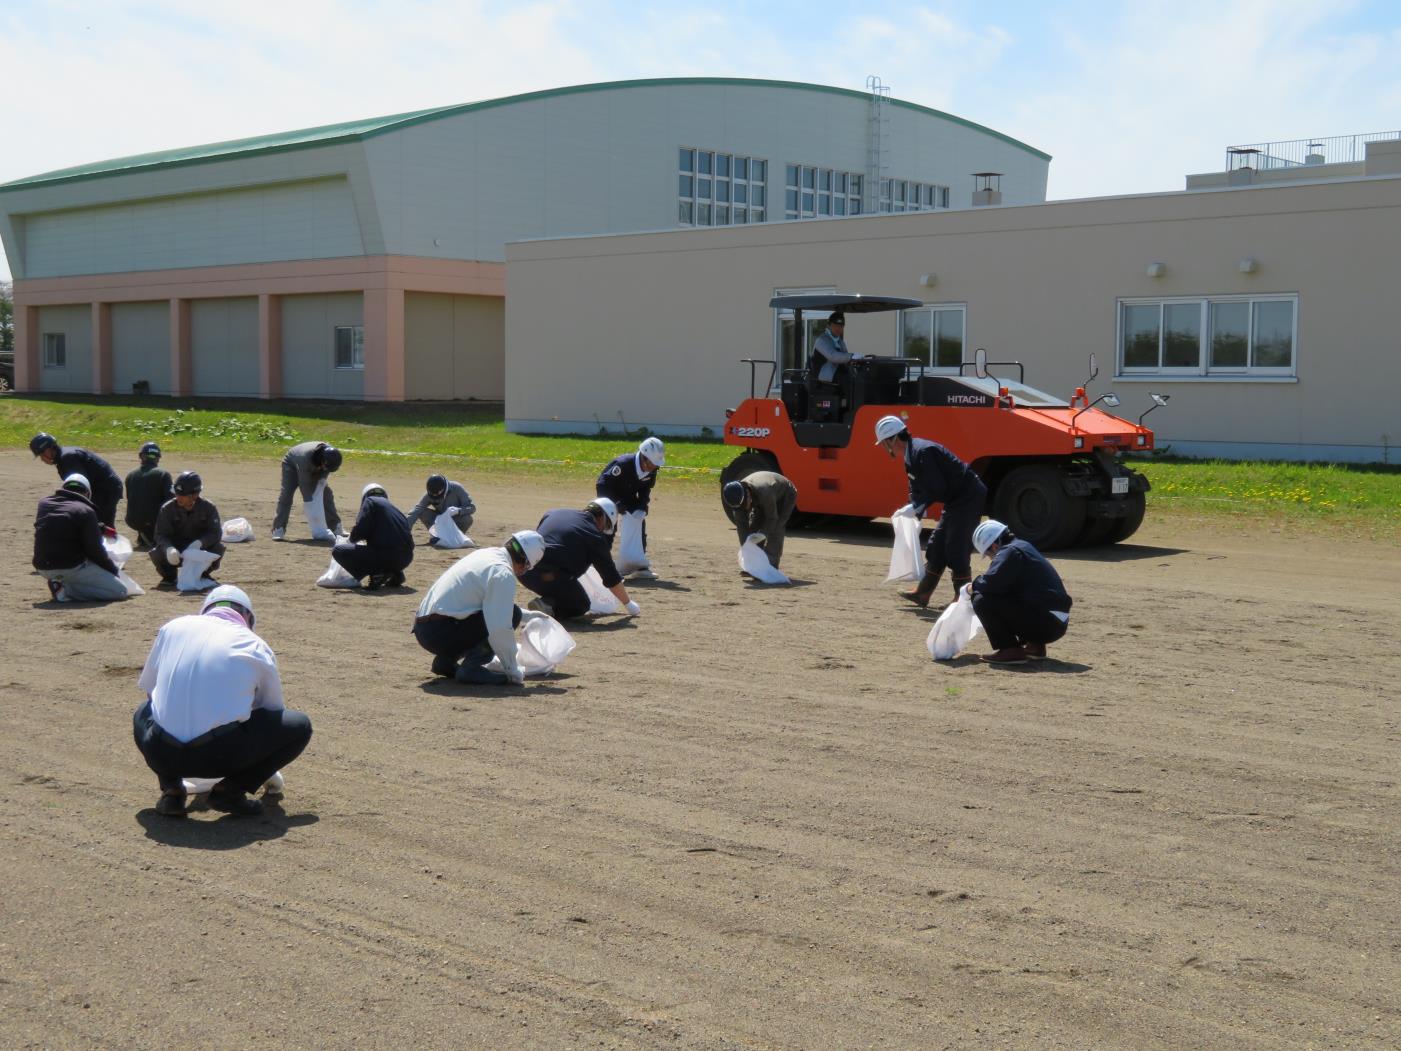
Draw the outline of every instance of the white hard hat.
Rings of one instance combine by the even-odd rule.
[[[361,497],[362,501],[368,496],[376,492],[382,496],[387,496],[387,493],[383,486],[376,482],[370,482],[362,490]]]
[[[227,603],[238,607],[245,613],[248,626],[251,630],[254,623],[254,613],[251,601],[243,590],[233,585],[220,585],[212,590],[205,596],[201,609],[202,614],[206,612],[213,607]]]
[[[91,486],[86,476],[80,473],[72,473],[64,478],[61,487],[64,489],[70,489],[78,487],[85,493],[90,495],[92,491]]]
[[[528,569],[533,568],[539,563],[545,552],[546,545],[542,536],[534,530],[524,530],[514,533],[507,542],[507,550],[515,558],[515,552],[512,548],[513,543],[523,555]]]
[[[875,425],[876,445],[899,434],[907,429],[904,421],[898,417],[891,415],[885,415]]]
[[[659,467],[665,464],[665,453],[663,441],[656,437],[648,437],[639,445],[638,452],[654,464]]]
[[[989,547],[996,543],[1008,528],[998,520],[988,519],[978,525],[974,531],[972,539],[973,545],[980,555],[985,555]]]
[[[588,509],[597,508],[605,517],[610,531],[615,527],[618,515],[616,504],[610,497],[598,497],[589,503]]]

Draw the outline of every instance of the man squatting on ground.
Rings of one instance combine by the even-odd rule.
[[[442,474],[433,474],[427,479],[424,494],[406,518],[410,527],[421,520],[430,530],[441,515],[449,513],[462,533],[467,533],[472,524],[476,508],[468,493],[460,483],[448,480]],[[429,540],[430,546],[436,542],[434,538]]]
[[[328,481],[323,496],[323,506],[327,525],[333,534],[340,535],[340,520],[329,483],[329,475],[340,468],[343,458],[340,451],[324,442],[308,441],[290,448],[284,456],[281,466],[281,486],[273,523],[272,537],[275,541],[284,539],[289,519],[294,493],[300,492],[303,502],[309,502],[314,495],[317,484],[324,479]]]
[[[722,501],[735,522],[740,544],[744,544],[751,535],[758,534],[765,538],[760,542],[770,563],[777,570],[782,556],[787,524],[796,506],[797,490],[791,481],[776,472],[756,471],[741,479],[726,483],[722,490]]]
[[[560,620],[576,619],[587,615],[591,602],[579,580],[592,567],[597,570],[602,583],[633,616],[640,614],[640,606],[630,598],[611,553],[611,540],[617,519],[617,511],[612,499],[600,496],[582,510],[560,509],[547,511],[536,528],[545,542],[545,552],[538,564],[520,577],[521,583],[541,597],[530,605]]]
[[[468,684],[523,684],[524,678],[517,659],[514,629],[523,621],[545,615],[532,611],[522,611],[515,603],[517,580],[541,561],[546,544],[537,531],[525,530],[513,534],[503,547],[480,548],[459,560],[435,581],[420,604],[412,631],[422,648],[433,654],[432,673]],[[495,653],[505,672],[490,672],[484,667]]]
[[[178,476],[173,484],[174,496],[161,507],[154,528],[154,542],[148,555],[164,582],[173,584],[177,579],[179,566],[186,551],[197,541],[202,550],[220,556],[206,568],[204,576],[211,577],[219,567],[226,548],[222,541],[222,525],[216,506],[202,497],[202,479],[194,471],[185,471]]]
[[[118,578],[119,570],[105,549],[97,512],[91,501],[89,482],[80,473],[65,478],[62,488],[39,502],[35,522],[33,566],[47,581],[51,596],[56,601],[111,601],[127,598],[126,586]]]
[[[951,570],[955,599],[963,586],[971,580],[971,556],[972,534],[982,516],[987,494],[986,487],[976,472],[941,444],[911,436],[900,417],[884,416],[876,424],[876,444],[883,446],[892,458],[901,457],[909,482],[910,504],[899,511],[912,511],[917,518],[923,518],[929,506],[935,503],[942,504],[941,516],[930,536],[925,549],[926,566],[924,575],[914,591],[902,595],[920,607],[926,607],[945,569]]]
[[[209,793],[209,806],[240,816],[259,815],[264,807],[249,796],[300,755],[310,740],[313,728],[307,715],[286,709],[275,654],[253,630],[255,619],[251,601],[242,590],[225,584],[207,593],[199,615],[186,615],[167,622],[158,633],[137,684],[148,698],[133,714],[134,740],[162,788],[156,812],[181,818],[187,810],[183,778],[221,778]],[[266,795],[281,795],[270,786]]]
[[[55,466],[59,479],[66,479],[74,474],[82,475],[89,483],[92,503],[102,524],[111,536],[115,536],[116,510],[122,496],[122,480],[106,460],[94,453],[78,447],[62,447],[52,435],[42,432],[30,440],[30,451],[45,463]]]
[[[1028,659],[1045,659],[1047,645],[1062,638],[1066,634],[1072,602],[1055,567],[1028,542],[1017,538],[1003,523],[990,519],[979,524],[972,540],[979,553],[992,560],[987,570],[970,584],[973,607],[995,651],[981,658],[987,663],[1020,663]]]
[[[174,496],[171,474],[160,467],[162,453],[158,443],[147,440],[139,449],[139,466],[127,474],[125,481],[126,511],[124,521],[136,533],[136,548],[141,549],[152,548],[157,515],[164,504]]]
[[[596,481],[596,496],[610,498],[621,515],[639,511],[643,512],[642,535],[644,551],[647,544],[645,516],[649,509],[651,494],[656,482],[657,469],[665,464],[665,452],[663,442],[657,437],[648,437],[642,441],[635,453],[622,454],[606,464]]]
[[[332,558],[369,590],[404,585],[405,579],[404,570],[412,563],[414,554],[411,528],[405,516],[388,500],[386,490],[377,483],[372,482],[363,487],[359,514],[346,542],[337,543],[332,550]]]

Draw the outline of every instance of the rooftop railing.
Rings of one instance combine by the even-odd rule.
[[[1401,139],[1401,131],[1385,132],[1269,142],[1229,147],[1226,152],[1226,168],[1228,172],[1248,167],[1258,171],[1314,165],[1357,162],[1365,159],[1366,143]]]

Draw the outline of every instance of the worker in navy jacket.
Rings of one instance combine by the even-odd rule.
[[[599,497],[583,510],[559,509],[549,511],[541,518],[537,531],[545,541],[545,554],[536,565],[520,577],[521,583],[541,597],[531,607],[561,620],[581,617],[588,613],[591,603],[580,580],[592,566],[597,571],[602,583],[632,615],[637,615],[641,608],[630,598],[611,554],[611,536],[617,520],[617,510],[611,498]]]
[[[159,466],[162,454],[158,443],[148,440],[139,449],[139,467],[127,474],[125,481],[126,508],[125,523],[137,533],[135,548],[150,548],[154,544],[155,524],[160,510],[174,495],[171,475]]]
[[[971,580],[972,534],[982,515],[987,495],[986,487],[975,471],[939,443],[911,436],[902,419],[885,415],[876,424],[877,444],[884,446],[890,456],[902,458],[909,484],[910,503],[895,513],[911,513],[922,519],[931,504],[942,504],[941,516],[926,545],[924,575],[915,590],[902,596],[922,607],[926,607],[945,569],[951,570],[955,599],[962,587]]]
[[[45,463],[54,466],[61,480],[76,474],[82,475],[91,486],[91,501],[102,524],[111,536],[115,536],[116,509],[123,493],[122,479],[105,459],[88,450],[76,447],[62,447],[50,433],[40,433],[30,440],[30,451]]]
[[[619,455],[606,465],[596,481],[596,496],[612,499],[620,515],[639,513],[644,517],[641,531],[644,551],[647,545],[646,516],[649,512],[650,500],[659,468],[665,463],[664,443],[658,438],[648,437],[642,441],[635,453]],[[655,576],[649,569],[642,575]]]
[[[34,551],[32,565],[47,581],[51,597],[56,601],[111,601],[127,598],[127,588],[118,577],[119,570],[104,547],[99,519],[90,498],[90,485],[85,477],[76,473],[66,478],[61,488],[39,502],[34,525]]]
[[[331,555],[344,569],[358,580],[366,578],[364,586],[370,590],[386,586],[401,586],[405,581],[404,569],[413,561],[413,542],[411,528],[404,514],[388,500],[385,489],[376,482],[364,486],[359,514],[346,542],[335,544]]]
[[[1028,659],[1045,659],[1047,646],[1066,634],[1072,602],[1057,571],[1029,542],[1018,539],[1003,523],[990,519],[978,525],[972,541],[979,552],[992,560],[987,570],[970,584],[971,598],[975,612],[995,650],[981,659],[990,663],[1021,663]]]

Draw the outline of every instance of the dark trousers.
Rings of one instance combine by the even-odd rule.
[[[559,620],[579,618],[587,614],[591,604],[586,592],[579,580],[555,571],[542,570],[537,567],[523,575],[520,580],[525,587],[539,595],[550,603],[555,619]]]
[[[927,542],[925,552],[927,574],[940,575],[947,567],[956,579],[965,580],[971,577],[972,536],[983,513],[987,492],[981,481],[977,481],[976,489],[956,502],[944,506],[941,516]]]
[[[100,521],[104,525],[115,528],[117,520],[116,514],[120,496],[106,500],[94,500],[94,505]]]
[[[163,789],[180,789],[184,777],[221,778],[236,790],[253,793],[273,774],[288,765],[302,753],[311,738],[312,728],[308,715],[292,710],[254,709],[246,722],[225,724],[188,743],[182,743],[159,727],[152,715],[150,700],[134,711],[133,722],[135,743]]]
[[[299,493],[304,503],[310,500],[314,493],[316,484],[319,479],[312,478],[309,485],[302,485],[300,475],[295,465],[284,460],[281,466],[281,485],[273,522],[273,529],[285,529],[288,525],[294,494]],[[333,493],[328,481],[323,494],[323,505],[327,526],[335,533],[339,533],[341,522],[335,503]]]
[[[168,583],[174,583],[178,576],[178,567],[170,563],[167,558],[165,546],[151,548],[149,556],[162,579]],[[226,545],[219,543],[204,550],[222,556],[226,551]],[[221,564],[221,558],[211,563],[205,571],[205,575],[212,577]]]
[[[411,546],[405,549],[385,549],[341,541],[332,548],[332,556],[348,573],[358,579],[376,575],[384,575],[401,572],[413,561],[413,551]]]
[[[988,637],[990,645],[996,650],[1029,643],[1049,644],[1065,636],[1068,626],[1048,610],[1007,596],[994,596],[980,595],[975,592],[972,598],[974,610]]]
[[[462,619],[434,615],[416,620],[412,630],[421,647],[435,656],[459,660],[469,651],[487,640],[488,632],[483,614],[478,612]],[[520,606],[513,606],[512,627],[519,626],[521,619]]]

